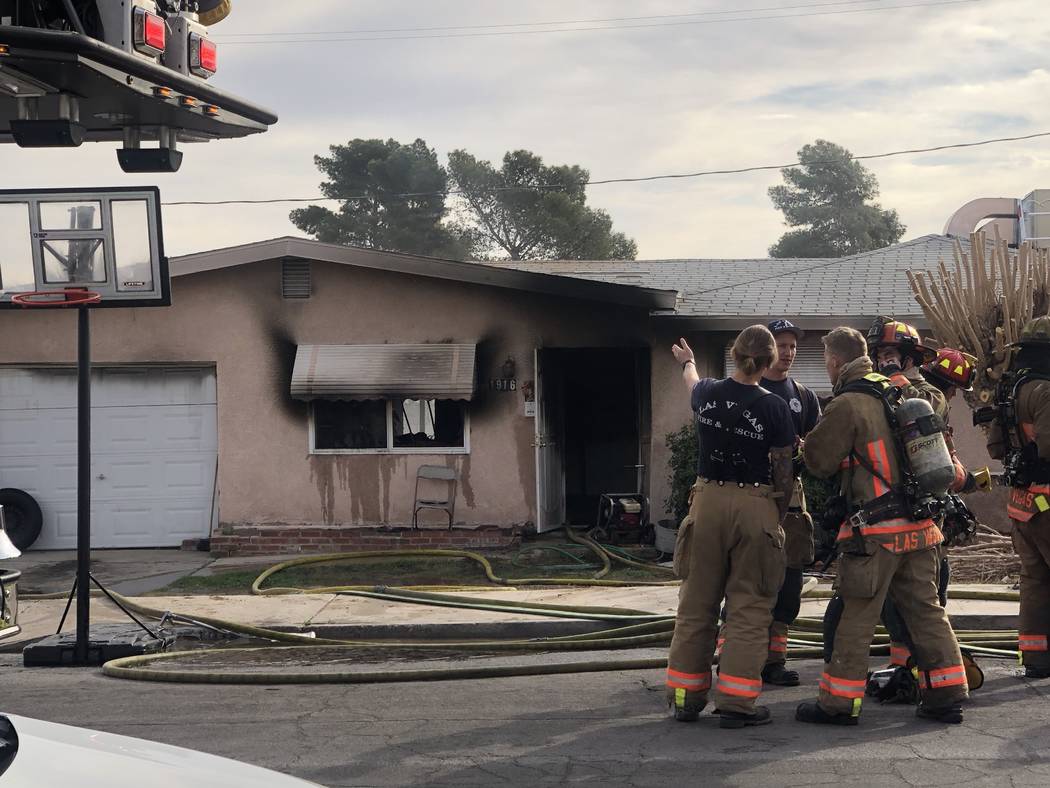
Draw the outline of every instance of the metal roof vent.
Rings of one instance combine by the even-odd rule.
[[[311,297],[311,275],[310,262],[306,260],[283,260],[282,265],[282,297],[288,299],[305,299]]]

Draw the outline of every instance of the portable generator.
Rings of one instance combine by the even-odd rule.
[[[649,541],[649,503],[647,497],[638,493],[628,493],[616,494],[610,493],[600,495],[597,523],[590,533],[591,537],[597,541],[613,544],[639,544]]]

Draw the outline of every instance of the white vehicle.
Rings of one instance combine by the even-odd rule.
[[[4,788],[42,788],[46,786],[75,785],[82,788],[139,788],[144,785],[157,788],[306,788],[317,785],[274,771],[191,750],[100,731],[0,714],[0,781]]]
[[[145,785],[155,788],[302,788],[318,785],[263,768],[191,750],[130,737],[10,715],[0,715],[0,783],[5,788],[39,788],[68,785],[80,788],[140,788]]]

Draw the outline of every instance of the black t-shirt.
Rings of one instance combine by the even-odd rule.
[[[692,392],[692,408],[696,414],[698,439],[698,476],[749,483],[769,483],[771,474],[768,454],[771,449],[793,446],[796,435],[790,409],[781,397],[767,395],[755,400],[756,387],[741,384],[731,379],[719,380],[705,378],[696,383]],[[725,426],[734,423],[731,436],[727,436]],[[750,405],[740,411],[741,404],[749,401]]]
[[[820,404],[815,394],[808,388],[802,393],[790,377],[789,377],[781,381],[774,381],[763,378],[760,385],[782,399],[789,405],[796,434],[804,437],[815,427],[821,414]],[[803,424],[803,415],[805,420]]]

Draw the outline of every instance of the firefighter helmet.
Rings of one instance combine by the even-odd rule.
[[[921,366],[922,373],[928,379],[933,379],[947,385],[953,386],[965,391],[972,391],[976,372],[975,366],[977,359],[970,355],[951,348],[942,348],[937,351],[935,359]]]
[[[869,353],[874,356],[880,347],[889,346],[898,348],[902,355],[910,355],[918,365],[932,360],[936,355],[933,350],[922,343],[922,339],[917,329],[911,325],[885,317],[878,317],[872,324],[867,333],[867,342]]]
[[[1050,344],[1050,315],[1043,315],[1045,316],[1036,317],[1028,321],[1023,328],[1018,341],[1013,345],[1022,347],[1026,345],[1039,345]]]

